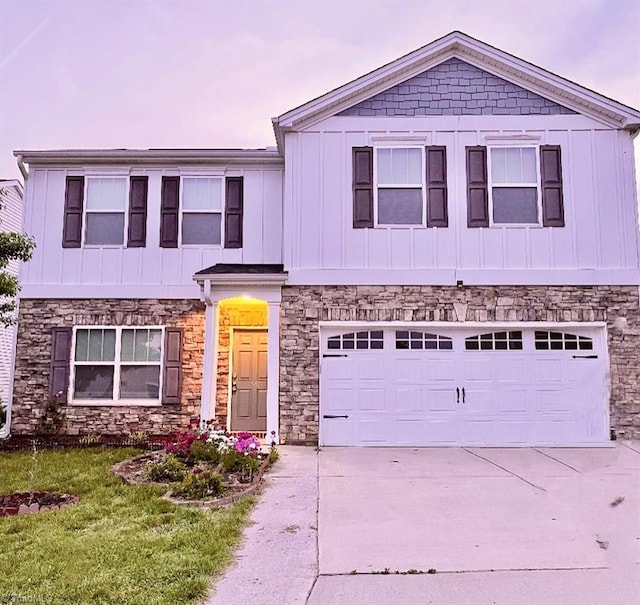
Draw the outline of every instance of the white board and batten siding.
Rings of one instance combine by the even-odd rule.
[[[580,114],[546,116],[339,117],[329,118],[300,132],[286,134],[286,174],[284,206],[284,262],[290,273],[289,283],[344,284],[408,284],[415,283],[454,284],[461,278],[465,284],[633,284],[639,281],[637,198],[634,185],[633,142],[628,132],[612,129]],[[565,218],[564,228],[516,227],[467,228],[465,146],[486,145],[495,137],[511,137],[519,135],[532,137],[528,144],[561,145]],[[354,229],[352,225],[352,147],[371,145],[382,137],[421,137],[426,145],[446,146],[447,160],[449,223],[448,228],[410,228],[402,227]]]
[[[88,172],[32,166],[30,172],[25,208],[25,230],[36,238],[38,245],[33,258],[22,270],[23,297],[85,297],[89,291],[91,297],[164,298],[199,298],[199,291],[193,280],[194,273],[217,263],[281,263],[283,171],[277,168],[227,169],[224,176],[244,176],[243,248],[227,250],[221,246],[188,246],[162,249],[159,244],[162,176],[182,174],[178,169],[107,169]],[[145,248],[106,247],[62,249],[62,240],[66,177],[81,174],[148,176],[147,239]],[[183,176],[199,174],[190,168]]]
[[[0,190],[4,191],[1,199],[0,220],[0,231],[22,232],[22,207],[23,191],[22,184],[17,181],[0,181]],[[0,403],[5,404],[10,400],[10,391],[11,371],[13,364],[16,330],[15,326],[6,327],[0,324]],[[19,267],[17,261],[11,261],[6,270],[13,275],[18,275]]]

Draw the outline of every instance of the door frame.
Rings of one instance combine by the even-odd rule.
[[[245,331],[262,331],[268,336],[268,326],[229,326],[229,366],[228,375],[227,398],[227,411],[226,430],[230,432],[231,430],[232,404],[232,382],[234,359],[234,340],[236,332]],[[267,389],[270,382],[268,372],[267,374]]]
[[[489,321],[485,322],[471,321],[356,321],[333,321],[318,321],[319,335],[318,358],[319,370],[318,433],[320,446],[324,443],[322,415],[322,364],[323,354],[326,350],[326,344],[327,332],[338,330],[415,329],[454,330],[458,331],[475,330],[497,331],[502,330],[529,330],[533,329],[544,330],[548,329],[567,330],[593,330],[594,347],[601,353],[605,369],[610,369],[610,360],[608,342],[608,327],[606,322],[600,321],[589,322],[517,321]],[[611,419],[611,385],[609,379],[605,384],[605,392],[606,404],[604,412],[606,426],[610,427]],[[600,444],[587,444],[588,447],[611,447],[611,442]],[[570,444],[565,447],[580,447],[575,444]]]

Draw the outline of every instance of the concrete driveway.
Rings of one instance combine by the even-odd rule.
[[[282,459],[254,514],[255,525],[249,528],[238,565],[223,578],[213,603],[240,603],[257,596],[264,603],[305,603],[309,605],[433,604],[444,605],[634,605],[640,601],[640,443],[618,443],[615,447],[599,449],[505,449],[441,448],[412,449],[326,448],[317,453],[309,448],[284,448]],[[259,563],[267,551],[269,564]]]

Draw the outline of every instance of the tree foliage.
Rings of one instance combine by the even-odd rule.
[[[35,244],[33,238],[19,233],[4,231],[0,231],[0,324],[7,326],[15,322],[16,297],[20,289],[19,279],[8,272],[8,264],[14,260],[25,262],[31,258]],[[0,188],[0,210],[2,207],[7,193]]]

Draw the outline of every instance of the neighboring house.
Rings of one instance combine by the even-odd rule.
[[[59,392],[65,400],[69,433],[170,432],[212,417],[234,431],[275,432],[281,442],[329,445],[599,445],[615,437],[640,437],[640,364],[639,243],[632,140],[640,127],[639,112],[456,31],[428,45],[272,120],[278,148],[262,150],[113,150],[16,151],[19,161],[30,164],[26,192],[26,227],[39,245],[23,273],[12,431],[24,434],[34,431],[45,400]]]
[[[22,232],[22,211],[23,189],[22,183],[16,180],[0,179],[0,231]],[[16,333],[16,326],[5,326],[0,323],[0,405],[8,412],[11,399],[11,381],[14,364]],[[18,261],[11,261],[6,270],[12,275],[18,275]],[[0,426],[0,437],[9,431],[8,421],[6,426]]]

